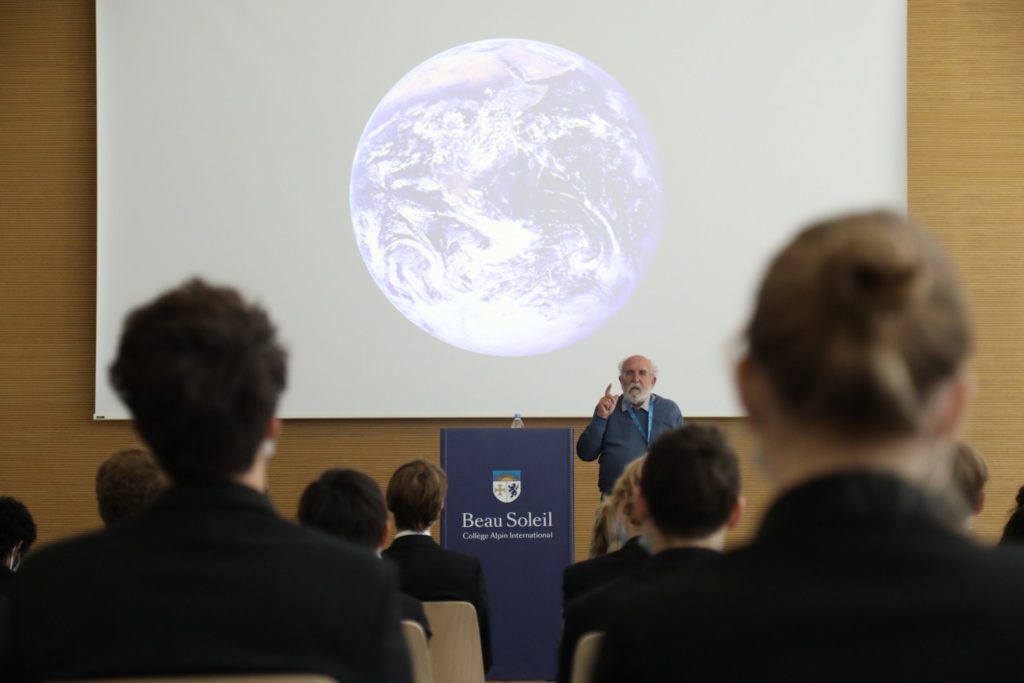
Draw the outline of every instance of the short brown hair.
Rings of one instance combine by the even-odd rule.
[[[962,497],[968,509],[968,514],[973,514],[978,511],[983,499],[984,489],[989,477],[987,465],[983,457],[971,446],[963,442],[958,442],[954,445],[952,464],[952,482],[956,490]]]
[[[167,486],[167,481],[149,452],[135,447],[116,452],[106,459],[98,469],[96,477],[96,491],[99,513],[105,524],[109,526],[120,519],[136,515],[150,505]]]
[[[417,459],[401,466],[394,472],[388,484],[386,494],[387,506],[394,516],[396,527],[400,530],[421,531],[431,526],[439,517],[447,489],[447,477],[444,471],[436,465],[423,459]]]
[[[662,532],[682,539],[695,539],[704,537],[716,531],[726,524],[737,502],[740,488],[740,476],[738,459],[722,432],[713,426],[704,426],[691,423],[665,433],[652,444],[643,467],[640,486],[653,522]]]
[[[825,425],[848,435],[886,436],[916,432],[932,391],[957,371],[970,351],[972,339],[965,303],[951,264],[936,243],[911,221],[892,212],[853,214],[813,225],[802,232],[775,257],[762,281],[746,332],[747,352],[752,363],[765,371],[781,404],[795,417]]]
[[[222,481],[250,469],[286,383],[286,354],[277,341],[275,327],[261,308],[245,301],[234,289],[212,286],[196,278],[133,311],[126,319],[115,361],[110,370],[112,385],[131,412],[138,432],[165,470],[175,481]]]

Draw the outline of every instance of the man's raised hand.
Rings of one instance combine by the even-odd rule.
[[[604,394],[599,401],[597,405],[596,412],[597,416],[603,418],[608,418],[611,414],[619,397],[619,394],[612,394],[612,384],[609,383]]]

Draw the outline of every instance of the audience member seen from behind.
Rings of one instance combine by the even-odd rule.
[[[30,557],[12,592],[14,678],[29,681],[201,674],[299,672],[322,673],[343,681],[409,681],[409,662],[399,624],[395,580],[377,560],[361,550],[279,518],[265,496],[268,458],[281,425],[274,415],[286,378],[286,357],[268,315],[234,291],[193,280],[128,315],[111,372],[112,384],[131,412],[137,431],[171,481],[171,488],[146,510],[103,531],[47,547]]]
[[[573,655],[579,639],[589,631],[605,632],[619,609],[646,595],[658,595],[663,587],[683,578],[696,566],[717,556],[724,548],[727,531],[738,522],[742,507],[739,466],[735,453],[717,428],[689,424],[658,437],[643,462],[642,471],[631,514],[634,524],[638,524],[654,555],[642,568],[578,597],[566,606],[559,656],[559,681],[571,681]]]
[[[593,559],[618,550],[622,544],[622,540],[619,538],[617,516],[610,497],[603,497],[596,510],[592,532],[590,546],[588,550],[588,559]]]
[[[169,483],[150,453],[142,449],[132,448],[115,452],[103,462],[97,472],[96,479],[96,492],[100,516],[107,527],[119,520],[136,515],[148,508],[167,487]]]
[[[615,522],[618,550],[595,558],[576,563],[566,568],[563,574],[563,610],[569,602],[583,594],[638,569],[649,560],[650,554],[643,544],[639,526],[635,522],[634,507],[644,460],[642,456],[628,464],[614,486],[610,495],[606,500],[615,512]]]
[[[442,548],[430,536],[430,529],[440,516],[447,488],[447,476],[441,468],[425,460],[419,459],[402,465],[393,473],[386,490],[386,503],[394,518],[396,534],[391,546],[381,554],[398,568],[400,589],[420,601],[467,601],[476,608],[485,671],[493,663],[488,597],[482,567],[477,558]]]
[[[598,666],[599,681],[662,681],[676,678],[681,670],[696,680],[750,681],[769,673],[777,680],[995,680],[1019,668],[1018,630],[1024,619],[1024,563],[1010,554],[982,548],[948,525],[933,496],[918,485],[946,460],[968,396],[965,366],[972,343],[967,311],[951,265],[934,241],[914,224],[892,213],[871,213],[830,220],[804,230],[774,258],[760,286],[736,374],[740,397],[778,493],[751,544],[696,570],[691,577],[622,609],[609,629]]]
[[[37,535],[34,521],[26,506],[21,502],[8,496],[0,496],[0,595],[6,595],[9,591],[11,582],[19,568],[23,559],[36,539]]]
[[[1024,485],[1018,491],[1015,499],[1016,505],[1004,527],[1003,533],[1000,540],[999,545],[1008,545],[1012,547],[1017,547],[1024,539]]]
[[[985,501],[985,488],[989,477],[987,464],[979,452],[967,443],[958,440],[952,451],[951,474],[951,493],[949,503],[954,522],[967,531],[972,529],[976,518],[982,511]]]
[[[351,469],[329,469],[306,487],[299,502],[298,518],[301,523],[366,549],[378,557],[388,531],[387,510],[383,495],[377,483],[364,473]],[[430,629],[420,601],[400,592],[399,599],[399,609],[401,618],[418,622],[429,637]]]

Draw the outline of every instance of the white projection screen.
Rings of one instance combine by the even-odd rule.
[[[888,0],[667,0],[633,3],[587,0],[344,2],[325,0],[101,0],[97,1],[98,210],[96,419],[128,417],[106,380],[125,312],[193,276],[235,286],[270,310],[290,353],[289,387],[280,410],[283,417],[483,417],[588,416],[624,356],[649,355],[660,367],[657,392],[675,399],[687,416],[739,415],[730,382],[730,350],[768,256],[802,224],[840,211],[872,207],[906,208],[905,3]]]

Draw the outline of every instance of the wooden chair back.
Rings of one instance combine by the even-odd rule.
[[[598,632],[587,632],[578,641],[574,653],[572,669],[571,683],[591,683],[601,643],[604,637],[604,633]]]
[[[403,633],[409,651],[413,677],[413,683],[434,683],[433,672],[427,637],[422,626],[414,620],[402,620]]]
[[[432,632],[429,647],[430,656],[433,666],[433,679],[435,683],[484,683],[483,661],[477,616],[474,606],[468,602],[450,601],[423,602],[423,607]]]

